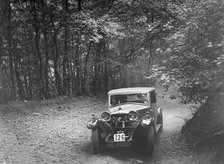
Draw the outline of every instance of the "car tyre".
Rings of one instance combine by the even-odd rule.
[[[153,126],[149,126],[151,127],[148,129],[147,137],[145,138],[147,138],[146,145],[146,154],[150,156],[152,155],[154,150],[155,136],[155,130]]]
[[[100,153],[101,149],[100,138],[100,133],[98,128],[97,128],[93,130],[92,133],[92,139],[93,153],[95,154]]]

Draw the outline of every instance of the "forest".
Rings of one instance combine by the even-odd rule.
[[[192,102],[203,104],[207,99],[223,89],[224,81],[224,0],[190,0],[186,1],[182,0],[0,0],[0,102],[20,100],[41,100],[59,96],[96,95],[105,95],[108,90],[121,87],[142,86],[151,86],[158,84],[167,87],[175,84],[178,88],[183,102],[188,103]]]

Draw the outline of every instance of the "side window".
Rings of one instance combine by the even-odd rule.
[[[156,99],[156,95],[155,91],[154,91],[150,93],[150,97],[151,101],[150,99],[151,103],[156,103],[157,102]]]

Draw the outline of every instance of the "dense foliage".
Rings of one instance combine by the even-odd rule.
[[[167,36],[172,30],[173,25],[178,19],[177,5],[181,2],[168,0],[162,1],[134,0],[77,0],[73,1],[67,0],[39,0],[35,1],[27,0],[1,0],[0,5],[0,16],[1,20],[0,33],[0,92],[2,101],[8,100],[25,99],[41,99],[61,95],[94,94],[102,94],[107,93],[108,89],[127,86],[151,86],[153,81],[145,78],[151,74],[151,70],[152,64],[155,60],[155,50],[163,42],[163,38]]]
[[[183,19],[185,19],[184,24],[179,27],[174,34],[167,38],[167,42],[169,43],[169,47],[163,51],[164,55],[168,56],[167,60],[164,60],[162,64],[154,66],[154,77],[162,77],[163,83],[176,83],[181,93],[182,100],[186,103],[193,102],[203,104],[207,98],[219,93],[219,91],[223,91],[224,81],[224,59],[224,1],[214,0],[208,0],[210,1],[191,2],[192,6],[185,6],[187,14]]]
[[[184,102],[193,102],[201,103],[223,87],[224,65],[223,46],[224,2],[217,0],[201,1],[159,0],[77,0],[73,1],[69,0],[0,0],[0,9],[0,101],[24,99],[40,99],[63,95],[94,94],[105,94],[109,89],[121,87],[136,86],[153,86],[157,78],[166,88],[172,83],[177,84]]]

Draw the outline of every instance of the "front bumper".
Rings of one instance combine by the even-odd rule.
[[[125,140],[123,141],[114,141],[114,139],[113,135],[108,135],[105,140],[106,146],[109,147],[130,147],[132,144],[132,139],[133,141],[132,137],[133,139],[133,134],[132,134],[128,136],[125,136]]]
[[[105,145],[105,146],[110,148],[117,147],[129,147],[133,145],[133,139],[135,135],[136,134],[142,136],[140,135],[144,135],[143,131],[147,131],[144,129],[147,129],[150,125],[151,127],[152,120],[150,119],[147,121],[141,120],[137,120],[133,122],[128,126],[122,127],[121,126],[117,127],[112,127],[110,124],[99,119],[95,119],[97,120],[92,120],[87,126],[88,128],[93,130],[96,128],[98,128],[102,130],[101,137],[102,141]],[[125,140],[119,141],[115,141],[114,136],[116,134],[118,134],[121,133],[125,134]]]
[[[128,141],[130,140],[126,141],[118,142],[111,141],[107,141],[106,144],[107,147],[110,148],[125,147],[131,147],[132,145],[132,141]]]

